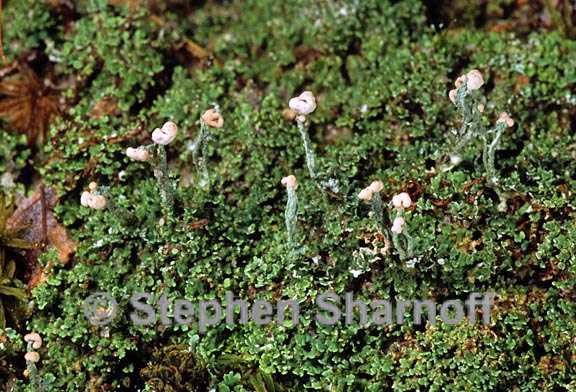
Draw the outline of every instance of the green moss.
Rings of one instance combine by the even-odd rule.
[[[43,3],[39,3],[33,0],[19,0],[15,1],[4,2],[4,6],[7,7],[3,15],[5,52],[8,58],[13,59],[29,51],[50,45],[59,40],[59,36],[57,26],[58,20],[51,15],[49,8]]]
[[[289,390],[379,390],[516,391],[568,390],[576,381],[573,365],[576,310],[573,299],[576,281],[574,205],[574,91],[576,66],[574,42],[553,33],[535,32],[521,38],[509,33],[496,34],[478,30],[432,30],[420,2],[355,1],[322,3],[253,0],[222,5],[211,1],[189,15],[167,14],[164,28],[151,24],[148,13],[93,2],[79,9],[78,20],[47,49],[58,56],[57,74],[63,78],[72,75],[79,83],[66,92],[71,107],[53,125],[45,161],[36,168],[61,196],[56,215],[79,244],[74,261],[64,267],[56,263],[53,251],[43,255],[39,262],[50,267],[48,281],[34,290],[34,314],[28,324],[45,338],[40,371],[49,391],[94,389],[133,390],[145,387],[141,374],[153,352],[173,343],[189,345],[211,370],[227,355],[240,356],[245,364],[226,368],[210,381],[220,390],[251,390],[251,377],[268,375]],[[299,298],[304,313],[299,326],[217,325],[201,335],[197,325],[147,328],[133,326],[125,313],[106,329],[91,327],[81,311],[82,300],[92,291],[109,291],[126,310],[130,294],[144,291],[193,300],[221,298],[228,289],[240,297],[267,299]],[[358,298],[465,298],[470,292],[496,290],[501,300],[492,325],[362,327],[342,324],[327,329],[314,320],[313,298],[326,291],[355,291]],[[493,123],[499,111],[507,110],[518,124],[504,133],[495,163],[502,180],[499,195],[485,183],[478,145],[470,145],[459,168],[443,174],[425,172],[448,150],[447,135],[460,119],[446,96],[456,76],[474,67],[481,70],[486,80],[486,121]],[[367,207],[355,195],[377,177],[384,182],[383,202],[402,190],[409,192],[417,206],[406,214],[418,257],[410,267],[396,255],[370,255],[374,247],[382,247]],[[174,227],[158,227],[163,209],[151,166],[126,159],[126,147],[149,143],[152,130],[170,118],[181,126],[177,140],[167,147],[173,178],[178,180]],[[307,88],[318,96],[318,110],[310,115],[310,134],[320,168],[339,180],[343,191],[336,197],[322,194],[309,177],[298,129],[281,115],[290,97]],[[199,116],[212,105],[217,105],[226,120],[223,129],[213,129],[208,151],[212,187],[208,192],[196,188],[190,145],[199,130]],[[285,191],[279,181],[289,173],[298,177],[300,254],[291,256],[284,229]],[[82,190],[93,180],[107,187],[115,208],[97,212],[78,207]],[[34,1],[31,12],[51,16],[33,32],[23,32],[20,45],[36,49],[59,20]],[[0,157],[22,168],[29,153],[18,138],[1,133]],[[213,52],[213,60],[191,61],[177,46],[184,35]],[[104,96],[118,101],[118,113],[96,118],[89,113]],[[24,10],[11,4],[6,13],[23,20]]]

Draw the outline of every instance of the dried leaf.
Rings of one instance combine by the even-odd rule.
[[[39,267],[33,271],[31,276],[29,280],[28,279],[27,288],[32,289],[39,285],[47,280],[47,276],[43,269]]]
[[[57,248],[59,260],[63,263],[67,263],[76,250],[76,246],[75,242],[70,239],[65,229],[61,225],[57,225],[50,228],[48,232],[48,242]]]
[[[33,243],[41,243],[46,242],[54,246],[58,252],[59,260],[63,263],[67,263],[76,250],[76,243],[69,238],[64,228],[58,223],[51,210],[58,203],[53,189],[40,187],[31,197],[19,200],[17,204],[18,208],[8,220],[8,227],[25,227],[22,236],[23,239]],[[30,269],[34,269],[37,258],[42,250],[35,249],[27,251],[28,260],[30,264]]]
[[[209,221],[208,219],[201,219],[194,222],[193,222],[189,225],[190,229],[195,230],[201,229],[202,228],[207,225],[208,225]]]
[[[451,199],[430,199],[431,204],[432,204],[437,207],[444,208],[448,206],[452,201]]]
[[[118,103],[116,99],[112,97],[104,97],[94,105],[90,112],[90,116],[97,119],[106,116],[116,116],[120,114],[119,108],[118,107]]]
[[[58,98],[54,90],[43,82],[27,64],[20,64],[19,68],[20,72],[15,75],[11,76],[0,82],[0,94],[5,96],[0,102],[0,117],[4,117],[10,124],[11,127],[22,133],[26,133],[30,145],[37,141],[41,143],[45,142],[49,124],[52,119],[59,111]]]

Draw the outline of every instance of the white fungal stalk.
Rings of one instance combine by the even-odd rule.
[[[483,162],[485,168],[488,184],[493,186],[497,185],[499,181],[495,165],[495,153],[497,149],[503,132],[507,127],[511,127],[514,125],[514,121],[509,116],[506,112],[501,112],[495,126],[495,127],[485,132],[483,136],[484,141]],[[489,136],[493,135],[490,141]]]
[[[387,221],[386,215],[384,212],[383,202],[381,197],[380,192],[383,188],[383,182],[378,180],[372,182],[369,186],[365,188],[358,194],[358,198],[364,201],[370,202],[372,211],[372,215],[385,238],[385,242],[389,243],[389,235],[387,225]]]
[[[296,193],[297,183],[296,177],[294,175],[290,175],[283,178],[281,182],[287,189],[288,198],[285,213],[285,221],[288,237],[289,242],[293,247],[296,243],[296,226],[298,205],[298,201]]]
[[[159,188],[164,216],[165,221],[167,221],[173,216],[174,200],[173,194],[174,192],[172,183],[170,180],[166,148],[165,146],[172,142],[176,138],[178,131],[178,127],[174,122],[168,121],[160,128],[155,129],[152,134],[152,139],[155,144],[155,155],[153,160],[154,168],[154,174],[157,180]]]
[[[172,214],[174,201],[173,198],[173,191],[172,184],[169,177],[169,172],[166,149],[163,145],[157,145],[157,165],[154,169],[154,174],[157,180],[160,192],[162,206],[164,211],[164,216],[167,220]]]
[[[319,175],[317,170],[315,154],[310,139],[308,129],[309,124],[306,116],[314,112],[317,106],[315,97],[310,91],[306,91],[299,95],[299,96],[289,99],[289,106],[296,114],[296,121],[299,132],[301,136],[305,151],[306,161],[307,167],[311,178],[317,181],[322,188],[328,189],[335,193],[339,193],[339,188],[338,181],[332,178],[319,181]]]
[[[307,166],[310,175],[312,179],[316,179],[317,175],[314,151],[313,151],[307,128],[305,116],[298,116],[297,119],[298,129],[302,138],[305,150]]]
[[[482,97],[473,93],[481,88],[484,83],[482,75],[478,70],[475,69],[457,78],[455,82],[455,89],[450,90],[449,97],[453,104],[455,104],[462,115],[463,119],[462,124],[460,128],[452,131],[454,138],[452,147],[449,153],[449,163],[441,167],[441,171],[447,171],[460,164],[463,150],[473,138],[475,136],[481,133],[482,128],[481,121],[481,115],[484,110],[484,105],[482,101]]]
[[[316,179],[317,176],[315,158],[308,132],[308,125],[306,115],[312,113],[316,108],[316,100],[314,95],[310,91],[306,91],[298,96],[290,99],[289,103],[289,107],[297,113],[296,122],[304,145],[308,170],[312,179]]]
[[[306,116],[300,113],[296,118],[298,129],[301,136],[305,151],[307,167],[310,175],[312,179],[317,179],[317,174],[316,168],[315,155],[311,143],[308,131],[308,124],[306,120]]]
[[[42,344],[42,339],[39,334],[35,333],[31,333],[26,335],[25,335],[24,339],[27,344],[27,351],[24,357],[26,364],[26,369],[24,372],[25,376],[30,379],[30,384],[34,386],[34,390],[41,391],[45,388],[42,387],[40,377],[38,373],[37,364],[40,359],[40,354],[34,350],[41,348]]]
[[[210,134],[208,128],[222,128],[224,123],[222,115],[214,109],[208,109],[201,117],[200,130],[193,144],[192,149],[193,159],[198,172],[198,184],[203,189],[207,189],[210,183],[209,174],[207,165],[208,149],[208,142],[210,138]]]
[[[153,167],[153,172],[158,184],[163,212],[165,222],[173,215],[174,203],[174,186],[170,178],[167,155],[166,146],[171,143],[176,139],[178,132],[178,127],[174,122],[168,121],[160,128],[154,129],[151,136],[153,144],[134,148],[130,147],[126,149],[126,154],[131,160],[142,162],[149,162]]]
[[[412,238],[409,234],[406,225],[406,221],[404,217],[405,209],[411,207],[412,201],[408,193],[403,192],[393,197],[391,202],[396,211],[396,216],[393,221],[390,231],[391,231],[393,244],[399,255],[401,260],[406,260],[414,257],[413,246],[414,248],[414,242]]]
[[[451,90],[448,95],[451,101],[455,104],[462,115],[463,119],[460,129],[452,131],[455,137],[454,143],[448,156],[449,163],[441,165],[441,171],[446,171],[451,169],[461,163],[463,150],[474,138],[481,137],[484,142],[483,159],[488,185],[495,186],[499,183],[495,165],[495,153],[500,142],[503,131],[508,127],[512,127],[515,123],[506,112],[501,113],[494,128],[486,129],[482,123],[482,114],[486,108],[482,96],[473,93],[482,87],[484,80],[481,73],[477,70],[473,70],[459,77],[455,82],[455,89]]]

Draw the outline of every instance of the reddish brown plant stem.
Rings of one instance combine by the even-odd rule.
[[[42,217],[41,215],[42,231],[42,241],[41,246],[44,247],[47,245],[48,241],[48,237],[47,214],[47,209],[45,193],[45,189],[43,184],[41,184],[40,187],[40,193],[41,209]]]

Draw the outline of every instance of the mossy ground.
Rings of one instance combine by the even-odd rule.
[[[0,383],[21,390],[34,390],[23,376],[23,333],[33,329],[45,338],[38,369],[48,391],[167,389],[190,390],[198,373],[219,391],[243,391],[274,382],[278,390],[377,391],[576,391],[576,223],[574,216],[576,173],[576,43],[560,31],[509,27],[490,32],[484,25],[510,16],[512,1],[490,1],[487,9],[460,1],[462,25],[431,25],[448,12],[414,1],[299,1],[253,0],[188,6],[185,1],[151,2],[148,8],[137,1],[80,1],[71,8],[66,1],[9,0],[4,9],[4,45],[8,59],[28,63],[41,78],[51,79],[61,107],[42,148],[31,146],[5,121],[0,130],[0,171],[13,173],[18,191],[30,191],[34,177],[56,190],[60,198],[55,214],[79,246],[73,259],[63,266],[53,249],[39,257],[47,280],[31,291],[29,319],[0,333]],[[193,300],[222,298],[227,290],[247,299],[300,299],[303,315],[297,327],[219,324],[200,335],[197,325],[147,328],[133,326],[125,313],[106,329],[91,326],[81,311],[82,300],[93,291],[110,291],[125,310],[131,293],[144,291]],[[313,299],[320,293],[354,291],[357,298],[433,298],[439,301],[491,290],[497,294],[491,325],[321,326],[314,320]],[[447,150],[450,132],[460,120],[446,94],[457,76],[474,67],[485,75],[486,119],[492,123],[500,110],[508,111],[517,124],[504,134],[496,162],[502,183],[496,190],[485,183],[480,144],[470,145],[460,166],[444,174],[429,171]],[[376,178],[384,181],[383,200],[401,191],[409,192],[416,205],[406,216],[418,259],[412,266],[393,255],[369,254],[379,244],[377,228],[356,194]],[[152,167],[126,159],[125,148],[150,142],[150,132],[169,119],[180,125],[179,138],[167,148],[171,170],[177,183],[175,225],[159,227],[162,210]],[[306,89],[318,95],[318,109],[310,116],[312,141],[322,170],[341,182],[340,196],[323,195],[309,178],[298,128],[282,114],[289,98]],[[196,187],[190,145],[199,129],[199,115],[216,104],[225,118],[224,128],[213,131],[208,154],[212,185],[207,192]],[[209,372],[177,370],[161,384],[149,381],[168,347],[190,347]],[[290,173],[298,178],[300,254],[291,254],[284,227],[285,190],[279,180]],[[79,207],[80,195],[91,180],[108,187],[115,208],[97,212]],[[164,356],[180,362],[183,353]]]

